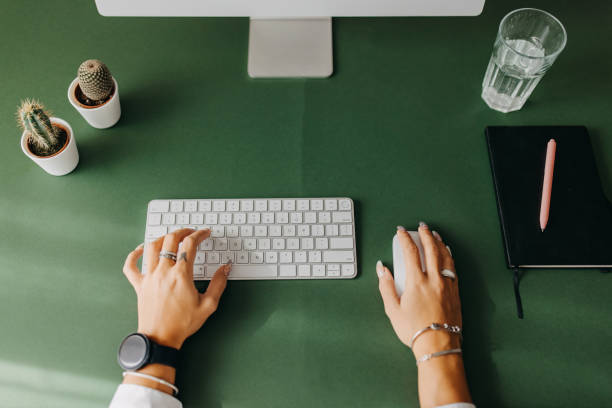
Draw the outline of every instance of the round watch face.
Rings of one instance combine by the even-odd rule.
[[[146,337],[138,333],[134,333],[126,337],[120,345],[118,355],[118,361],[121,367],[127,370],[132,370],[140,368],[147,362],[149,355],[149,343]]]

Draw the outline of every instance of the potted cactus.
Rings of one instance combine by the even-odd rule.
[[[18,109],[17,114],[19,124],[23,131],[21,139],[21,147],[25,154],[48,173],[57,176],[68,174],[76,167],[79,161],[79,156],[75,139],[71,126],[65,120],[51,116],[38,101],[25,100]]]
[[[85,119],[90,125],[96,128],[108,128],[116,124],[120,117],[121,113],[118,84],[111,74],[107,66],[99,60],[91,59],[83,62],[78,68],[77,77],[73,80],[68,89],[68,98],[70,102],[75,108]]]

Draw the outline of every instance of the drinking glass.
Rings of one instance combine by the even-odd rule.
[[[512,11],[503,18],[500,24],[493,50],[482,85],[482,98],[490,108],[505,113],[521,109],[531,93],[565,46],[567,37],[565,29],[559,20],[552,15],[544,11],[531,8],[524,8]]]

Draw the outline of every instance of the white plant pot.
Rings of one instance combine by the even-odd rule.
[[[111,127],[117,123],[121,115],[121,111],[118,84],[116,80],[113,77],[114,85],[114,92],[110,100],[99,106],[89,107],[79,103],[76,98],[75,91],[78,84],[78,77],[73,80],[68,89],[68,98],[73,107],[77,110],[92,127],[102,129]]]
[[[75,169],[79,161],[79,155],[73,131],[70,125],[65,121],[59,118],[51,117],[50,119],[51,123],[61,125],[67,132],[67,142],[61,150],[50,156],[37,156],[29,149],[26,136],[26,132],[24,131],[21,138],[21,146],[24,153],[27,156],[49,174],[59,176],[67,174]]]

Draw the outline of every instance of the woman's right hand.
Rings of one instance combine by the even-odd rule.
[[[457,279],[444,276],[440,273],[446,269],[456,273],[453,260],[450,251],[438,233],[431,232],[427,224],[421,222],[418,231],[424,251],[426,273],[422,271],[418,248],[403,227],[397,227],[397,233],[405,264],[405,290],[401,297],[397,295],[393,277],[390,271],[379,262],[377,264],[377,273],[379,277],[379,289],[384,303],[385,311],[398,337],[407,346],[416,332],[434,323],[444,323],[461,327],[462,321]],[[414,343],[413,350],[416,357],[441,350],[460,347],[460,339],[458,335],[442,331],[430,331],[423,332]]]

